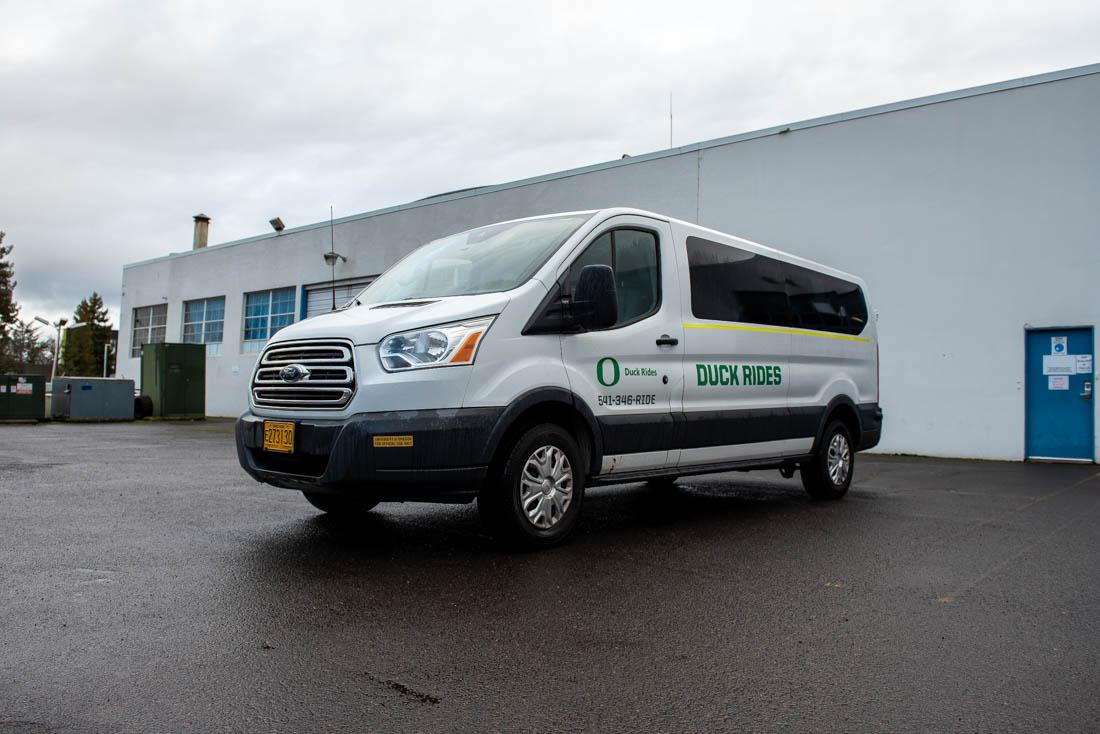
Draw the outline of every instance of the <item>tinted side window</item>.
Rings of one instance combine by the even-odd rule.
[[[611,233],[606,233],[590,244],[573,263],[570,268],[567,280],[567,293],[571,298],[574,294],[576,286],[582,269],[587,265],[599,264],[613,266],[611,240]]]
[[[616,327],[643,318],[656,310],[660,300],[657,240],[652,233],[638,230],[620,229],[603,234],[590,245],[571,265],[566,281],[567,295],[572,298],[582,267],[594,264],[609,265],[614,271],[618,297],[619,317]]]
[[[619,310],[619,324],[636,320],[656,309],[658,302],[658,276],[656,240],[652,233],[633,230],[615,230],[613,234],[614,271],[615,271]]]
[[[793,325],[805,328],[858,335],[865,328],[868,316],[866,304],[861,289],[854,283],[798,266],[783,263],[792,315]]]
[[[688,237],[687,244],[692,311],[697,318],[781,326],[789,326],[790,318],[781,262],[765,256],[696,237]]]

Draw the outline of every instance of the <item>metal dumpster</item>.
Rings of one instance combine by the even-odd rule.
[[[76,377],[61,376],[54,379],[52,386],[51,417],[59,419],[102,421],[134,420],[134,381],[129,379]]]
[[[45,388],[46,378],[42,375],[27,375],[5,374],[0,376],[0,420],[43,420],[45,416]]]

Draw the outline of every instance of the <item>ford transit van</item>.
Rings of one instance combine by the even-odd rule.
[[[686,475],[749,469],[778,469],[788,478],[797,470],[810,497],[822,501],[843,497],[852,481],[856,452],[877,445],[881,435],[876,329],[860,278],[743,239],[646,211],[620,208],[527,218],[473,229],[425,244],[388,270],[340,310],[287,326],[272,337],[259,357],[250,384],[249,407],[236,424],[239,463],[255,480],[302,492],[312,505],[329,513],[359,514],[384,501],[471,502],[496,535],[525,545],[550,545],[567,537],[582,515],[586,489],[595,485],[641,481],[667,485]]]

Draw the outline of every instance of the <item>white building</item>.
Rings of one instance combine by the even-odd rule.
[[[335,250],[348,258],[336,266],[337,303],[417,246],[442,235],[501,220],[545,213],[623,205],[644,208],[719,229],[855,273],[867,279],[870,303],[880,316],[882,405],[887,419],[880,451],[1000,459],[1025,458],[1025,424],[1040,425],[1028,405],[1049,395],[1037,392],[1026,400],[1024,391],[1050,387],[1025,369],[1025,340],[1031,327],[1086,327],[1090,342],[1100,309],[1100,64],[815,119],[495,186],[463,191],[335,220]],[[273,328],[331,307],[328,221],[126,265],[124,269],[118,375],[139,379],[138,344],[147,340],[208,341],[207,413],[230,417],[246,409],[249,378],[258,351]],[[1089,459],[1097,457],[1094,401],[1088,403]]]

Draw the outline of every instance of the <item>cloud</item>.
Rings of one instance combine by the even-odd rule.
[[[677,145],[784,122],[1097,61],[1094,39],[1100,36],[1100,6],[1086,2],[915,3],[816,3],[496,2],[430,3],[116,2],[0,3],[5,23],[0,50],[0,168],[4,173],[0,226],[16,246],[17,294],[26,315],[65,315],[93,288],[104,295],[117,317],[122,264],[189,248],[192,213],[211,214],[213,243],[264,232],[268,218],[279,214],[289,226],[323,220],[332,201],[342,216],[458,188],[499,182],[660,149],[668,145],[668,94],[674,94]]]

